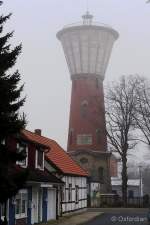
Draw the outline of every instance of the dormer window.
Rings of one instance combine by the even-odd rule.
[[[44,154],[43,150],[39,148],[40,149],[36,149],[36,168],[41,169],[39,170],[44,170]]]
[[[21,161],[17,161],[16,164],[22,166],[23,167],[27,167],[28,165],[28,148],[26,143],[22,142],[20,143],[18,143],[17,146],[17,152],[19,153],[23,151],[24,151],[24,152],[26,156],[26,158],[25,159]]]

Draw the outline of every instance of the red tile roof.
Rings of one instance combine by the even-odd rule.
[[[46,155],[47,159],[49,159],[52,163],[56,165],[56,167],[60,169],[64,174],[71,174],[79,176],[88,176],[88,172],[82,169],[67,153],[57,142],[53,140],[46,137],[44,137],[34,133],[27,130],[23,130],[22,133],[28,140],[44,145],[48,146],[50,149],[50,150]]]
[[[41,145],[43,148],[48,150],[49,149],[49,145],[44,142],[41,142],[40,138],[39,140],[39,135],[36,134],[27,130],[22,130],[21,133],[21,135],[20,135],[22,139],[33,142],[35,144]]]

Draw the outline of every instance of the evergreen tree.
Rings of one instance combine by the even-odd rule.
[[[25,182],[27,175],[27,171],[21,170],[16,171],[16,161],[24,160],[26,156],[24,152],[17,153],[16,149],[9,149],[12,147],[7,144],[8,140],[11,136],[15,136],[20,133],[20,131],[24,128],[25,124],[25,116],[20,116],[19,111],[20,107],[22,107],[25,101],[25,98],[21,98],[21,94],[23,90],[23,85],[19,86],[20,79],[20,75],[18,71],[12,72],[11,68],[12,69],[15,64],[18,57],[21,52],[21,45],[16,46],[15,48],[11,48],[11,45],[8,43],[10,38],[13,36],[13,32],[8,33],[3,35],[3,29],[5,22],[11,18],[11,14],[5,16],[1,15],[0,18],[0,203],[6,203],[7,200],[13,196],[15,196],[18,190],[22,188]],[[0,5],[2,5],[2,1],[0,1]]]

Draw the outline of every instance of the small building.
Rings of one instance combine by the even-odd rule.
[[[54,175],[64,183],[64,186],[60,185],[58,189],[57,190],[58,195],[57,196],[57,208],[58,216],[60,216],[66,213],[72,212],[83,209],[87,208],[87,181],[88,173],[79,166],[59,144],[55,141],[46,137],[42,136],[40,131],[39,129],[37,134],[27,131],[25,131],[28,138],[32,138],[32,141],[37,141],[42,144],[48,146],[49,150],[45,155],[45,161],[44,165],[46,171],[51,173]]]
[[[111,180],[112,192],[115,194],[120,195],[118,196],[122,197],[122,179],[121,175],[122,169],[122,163],[120,159],[116,156],[113,154],[112,154],[110,162],[110,166]],[[128,198],[132,198],[143,197],[143,186],[142,177],[138,177],[140,178],[132,179],[128,179],[127,188],[127,196]]]
[[[141,179],[128,179],[128,185],[127,190],[128,198],[134,198],[143,197],[143,185],[140,180]],[[121,185],[122,187],[122,182],[121,178],[116,177],[112,177],[111,180],[112,188],[112,192],[115,194],[120,195],[118,196],[122,197],[122,192]]]
[[[17,163],[15,171],[16,173],[25,169],[28,168],[29,174],[28,179],[24,188],[20,190],[16,196],[8,200],[7,207],[7,216],[8,224],[11,225],[19,224],[24,225],[29,225],[41,222],[46,222],[51,219],[56,219],[58,214],[57,209],[57,200],[56,196],[58,188],[63,185],[63,182],[53,174],[45,170],[44,159],[45,152],[50,150],[49,146],[45,143],[41,143],[36,137],[37,135],[29,131],[23,130],[20,135],[16,137],[12,137],[6,140],[5,144],[10,146],[12,150],[20,151],[25,150],[27,156],[25,160]],[[0,210],[0,216],[3,220],[4,214],[4,208],[2,204]]]
[[[50,164],[55,166],[56,171],[54,174],[62,180],[65,184],[62,188],[61,193],[60,199],[61,203],[60,205],[61,207],[60,211],[61,215],[67,213],[87,208],[87,181],[88,173],[79,166],[59,145],[55,141],[51,140],[49,142],[51,149],[51,151],[46,154],[46,161],[45,165],[47,169],[51,172],[52,172],[48,165]]]

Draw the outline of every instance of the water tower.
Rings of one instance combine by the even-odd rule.
[[[110,191],[110,186],[109,163],[110,155],[107,150],[107,141],[105,127],[105,109],[104,105],[103,82],[105,74],[114,42],[118,37],[118,33],[110,27],[106,25],[92,22],[93,16],[88,12],[82,16],[83,22],[69,25],[65,27],[57,33],[57,38],[61,41],[68,66],[72,82],[72,89],[70,111],[70,116],[68,136],[68,153],[84,168],[88,170],[91,176],[91,181],[96,189],[100,187],[101,192],[106,192]]]

